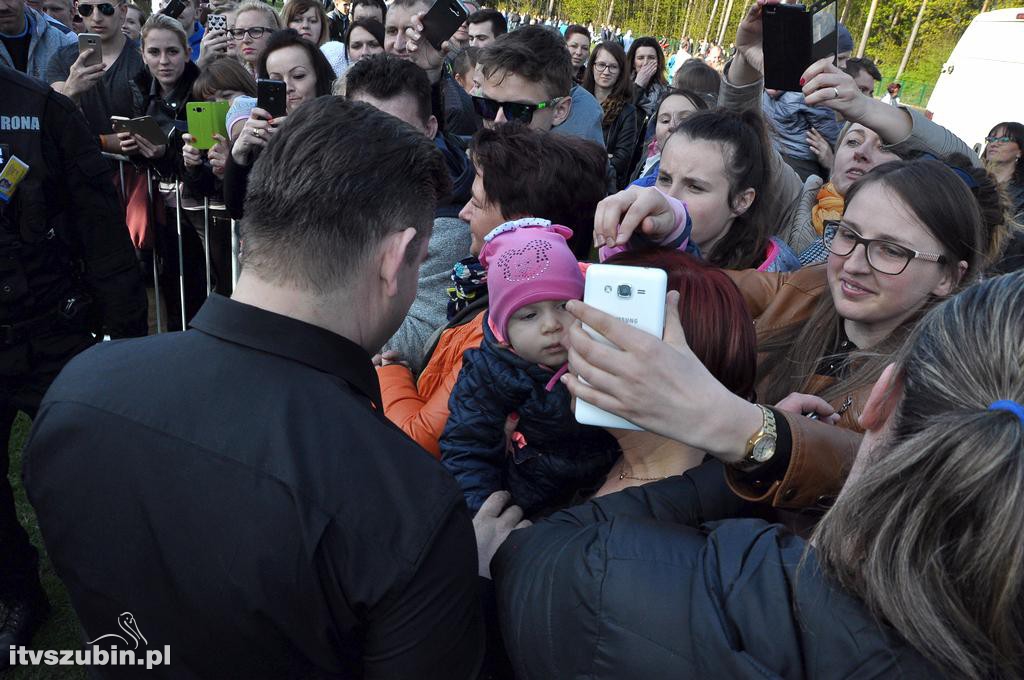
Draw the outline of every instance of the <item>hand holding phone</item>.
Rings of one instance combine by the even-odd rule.
[[[286,102],[287,90],[284,81],[265,79],[259,79],[257,82],[257,107],[262,109],[270,114],[272,118],[282,117],[286,115]]]
[[[835,0],[821,0],[806,11],[803,5],[768,4],[762,8],[763,34],[764,83],[766,88],[789,91],[800,91],[802,86],[800,82],[803,73],[816,61],[829,57],[835,62],[838,46],[838,29]]]
[[[664,332],[667,273],[663,270],[653,268],[597,264],[587,268],[585,283],[584,302],[630,325],[660,338]],[[575,407],[576,418],[579,423],[604,427],[637,430],[642,429],[620,417],[598,408],[581,399],[577,399]],[[583,329],[596,339],[610,346],[615,345],[584,324]],[[581,375],[580,380],[587,383]]]
[[[80,55],[87,51],[91,51],[89,55],[83,61],[83,66],[89,66],[102,65],[103,59],[101,40],[99,34],[87,33],[82,33],[78,35],[79,51]]]

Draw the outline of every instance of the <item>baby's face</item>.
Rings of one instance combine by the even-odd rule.
[[[568,359],[568,351],[565,345],[565,337],[574,319],[566,309],[566,300],[553,300],[537,302],[520,308],[514,312],[509,320],[507,330],[508,341],[514,351],[526,360],[556,369],[560,368]]]

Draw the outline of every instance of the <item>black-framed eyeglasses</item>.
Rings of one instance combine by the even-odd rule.
[[[985,139],[986,143],[997,143],[995,142],[1008,143],[1014,140],[1010,136],[1002,136],[998,137],[992,136],[987,136]]]
[[[109,3],[103,3],[99,4],[78,4],[78,13],[83,17],[90,17],[94,9],[94,8],[99,10],[102,15],[107,16],[114,16],[116,9],[116,5]]]
[[[534,113],[538,110],[549,108],[558,104],[565,97],[560,97],[535,104],[529,104],[514,102],[501,102],[473,94],[472,98],[475,111],[485,120],[494,121],[498,114],[499,110],[504,112],[506,120],[529,124],[532,120]]]
[[[594,62],[594,70],[600,72],[604,72],[606,71],[612,73],[618,72],[619,68],[618,64],[614,63]]]
[[[247,35],[254,40],[262,38],[266,33],[273,32],[274,29],[265,27],[254,27],[245,29],[237,28],[227,31],[233,40],[240,41]]]
[[[944,255],[921,252],[886,240],[864,238],[849,226],[839,221],[825,221],[823,235],[824,245],[830,253],[839,256],[849,256],[859,244],[864,245],[868,264],[872,269],[887,275],[900,275],[913,259],[921,259],[942,264],[948,261]]]

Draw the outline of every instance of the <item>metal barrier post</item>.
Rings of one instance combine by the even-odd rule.
[[[182,330],[185,330],[187,325],[186,321],[185,292],[184,267],[183,246],[182,215],[180,184],[175,177],[175,204],[178,254],[179,274],[179,291],[180,295]]]
[[[239,276],[240,264],[239,266],[240,244],[237,229],[237,223],[235,219],[231,219],[230,223],[231,237],[231,260],[232,282],[232,291],[237,284]]]
[[[161,306],[160,284],[159,279],[158,254],[154,244],[153,251],[153,267],[154,295],[156,306],[155,313],[156,319],[156,329],[158,334],[164,332],[162,321]],[[148,204],[147,202],[147,210],[149,224],[155,228],[156,222],[154,209],[152,180],[151,171],[148,167],[146,172]]]
[[[210,238],[210,213],[209,198],[204,196],[204,247],[206,279],[206,293],[208,297],[212,291],[211,259]]]

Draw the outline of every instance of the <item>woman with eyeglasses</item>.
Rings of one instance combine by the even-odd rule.
[[[638,125],[636,108],[632,103],[631,75],[624,50],[617,43],[610,41],[597,46],[585,70],[582,86],[595,96],[603,111],[602,128],[609,159],[616,174],[616,188],[621,190],[628,182],[632,159],[637,145]]]
[[[254,77],[258,77],[256,66],[270,36],[275,31],[281,28],[278,16],[270,6],[258,0],[247,0],[240,4],[235,14],[235,21],[234,26],[230,31],[231,39],[235,45],[237,53],[246,67]]]
[[[759,360],[757,405],[729,398],[702,378],[694,383],[695,369],[684,350],[655,342],[640,342],[619,352],[602,349],[573,331],[570,369],[592,386],[569,379],[570,389],[580,398],[622,416],[644,428],[737,463],[728,476],[735,492],[744,498],[789,509],[809,509],[828,504],[840,488],[863,432],[859,419],[872,384],[928,308],[981,276],[985,255],[1002,234],[991,228],[984,214],[1004,204],[996,186],[983,170],[971,167],[965,158],[952,167],[934,159],[886,163],[851,186],[843,220],[830,224],[822,243],[829,254],[826,263],[783,275],[749,270],[729,273],[745,297],[757,327]],[[632,189],[604,200],[597,211],[595,239],[599,245],[625,244],[638,224],[649,239],[677,230],[677,213],[671,199],[654,189]]]
[[[683,475],[599,498],[513,531],[522,515],[493,505],[476,519],[480,567],[493,573],[501,631],[517,678],[567,679],[690,678],[845,680],[874,678],[988,680],[1024,677],[1024,581],[1024,375],[1020,340],[1024,335],[1024,273],[980,282],[931,310],[875,383],[861,419],[866,430],[845,486],[809,540],[761,519],[743,518],[744,508],[721,490],[721,463],[715,461]],[[683,340],[678,314],[671,315],[660,362],[649,363],[643,375],[658,383],[667,366],[690,375],[690,387],[664,409],[694,414],[722,396],[740,400],[714,381]],[[637,344],[651,337],[627,327],[610,338],[617,346]],[[723,419],[702,422],[677,416],[676,433],[691,428],[704,433]],[[583,320],[600,330],[609,317],[589,312]],[[739,454],[723,446],[712,455],[729,464]],[[639,374],[630,382],[646,385]]]
[[[1024,225],[1024,125],[1017,122],[1004,122],[995,126],[986,137],[986,146],[982,156],[986,166],[1008,195],[1011,207],[1010,211],[1018,225]],[[998,274],[1024,268],[1024,231],[1018,229],[1005,250],[1002,260],[993,268]]]

